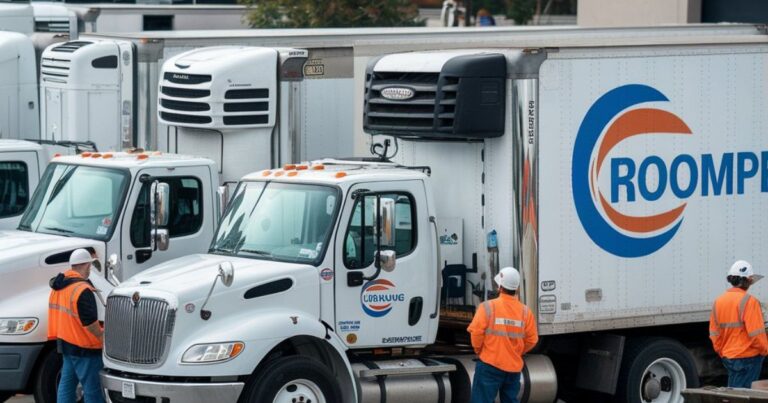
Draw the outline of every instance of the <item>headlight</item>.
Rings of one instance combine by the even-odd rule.
[[[23,335],[29,333],[36,328],[38,322],[38,318],[0,318],[0,335]]]
[[[230,342],[226,343],[219,343],[194,345],[188,349],[183,355],[182,359],[182,363],[208,363],[225,361],[234,358],[241,353],[244,348],[244,343],[240,342]]]

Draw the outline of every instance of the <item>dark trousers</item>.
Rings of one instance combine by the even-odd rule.
[[[751,388],[752,382],[758,380],[761,372],[764,357],[760,356],[755,356],[757,357],[733,359],[723,358],[722,360],[724,365],[728,372],[728,387],[741,388]]]
[[[493,403],[498,393],[501,403],[519,403],[518,396],[520,389],[520,378],[521,374],[518,372],[507,372],[477,360],[472,386],[472,403]]]

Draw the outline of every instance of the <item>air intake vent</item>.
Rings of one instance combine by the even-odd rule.
[[[191,85],[205,83],[210,82],[212,79],[211,75],[198,75],[194,74],[174,73],[166,72],[164,75],[164,79],[172,83]]]
[[[223,119],[224,124],[229,126],[244,125],[268,124],[268,115],[241,115],[239,116],[224,116]]]
[[[71,61],[69,60],[58,58],[53,58],[43,57],[41,60],[41,75],[44,80],[65,83],[69,76],[70,72],[70,67]]]
[[[268,102],[264,101],[262,102],[254,102],[232,103],[224,103],[224,112],[257,112],[268,111]]]
[[[63,44],[55,47],[50,50],[56,52],[72,53],[83,47],[93,43],[88,41],[72,41],[70,42],[66,42]]]
[[[35,20],[35,32],[53,32],[68,33],[70,28],[70,23],[68,19],[63,19],[59,20]]]
[[[212,118],[209,116],[187,115],[177,114],[174,113],[160,112],[161,118],[169,122],[179,123],[200,124],[208,124],[212,122]]]
[[[225,94],[225,99],[252,99],[269,98],[269,89],[237,89],[235,90],[228,90]]]
[[[210,105],[206,103],[194,102],[179,101],[166,99],[161,99],[161,104],[164,108],[182,111],[199,112],[206,111],[210,110]]]
[[[172,97],[181,98],[201,98],[210,96],[211,94],[210,90],[193,89],[162,86],[161,89],[162,94]]]
[[[415,137],[457,139],[480,139],[500,136],[504,134],[506,79],[506,58],[499,54],[479,54],[455,57],[446,62],[440,73],[428,72],[380,72],[369,66],[366,77],[364,115],[364,130],[372,134],[388,134],[403,137]],[[425,58],[430,55],[418,55]]]

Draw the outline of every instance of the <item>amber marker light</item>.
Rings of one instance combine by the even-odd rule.
[[[347,174],[346,172],[340,171],[342,172],[338,172],[335,174],[335,178],[339,179],[342,178],[343,178],[348,175]]]

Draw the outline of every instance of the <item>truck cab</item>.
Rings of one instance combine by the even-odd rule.
[[[67,269],[68,256],[77,248],[86,248],[98,258],[90,279],[105,296],[114,285],[153,265],[206,248],[219,217],[219,201],[215,196],[218,183],[217,171],[212,161],[201,158],[145,152],[96,153],[84,152],[78,155],[54,157],[41,177],[38,188],[32,196],[16,230],[0,231],[0,274],[9,287],[0,304],[0,355],[11,354],[18,357],[17,364],[0,379],[0,394],[12,394],[18,391],[34,392],[37,401],[49,402],[54,400],[59,359],[47,338],[47,317],[48,279]],[[32,159],[26,166],[37,168]]]
[[[42,170],[47,163],[44,148],[35,143],[17,140],[0,140],[0,230],[15,228],[31,198],[32,193],[38,184]]]
[[[237,187],[208,253],[179,258],[148,270],[121,284],[109,297],[106,320],[104,389],[112,399],[151,397],[183,401],[235,401],[238,397],[253,402],[297,395],[290,390],[322,390],[327,401],[358,401],[353,372],[346,353],[394,346],[417,349],[433,343],[437,334],[440,269],[435,246],[437,242],[429,179],[423,170],[402,168],[390,163],[326,160],[248,174]],[[312,359],[306,382],[280,384],[261,371],[296,349],[320,354]],[[137,318],[152,318],[153,326],[135,326]],[[185,381],[204,373],[211,383]],[[129,340],[151,340],[149,351]],[[183,383],[141,381],[148,376],[156,380],[176,379]],[[280,365],[268,373],[283,374],[291,369]],[[423,363],[410,363],[414,368],[428,366]],[[318,373],[317,358],[325,369]],[[336,376],[344,387],[336,388]],[[138,308],[141,315],[129,315]],[[133,308],[131,299],[140,301]]]

